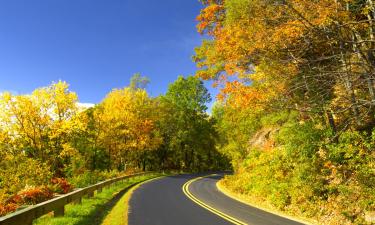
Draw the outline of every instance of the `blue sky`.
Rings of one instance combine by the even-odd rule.
[[[130,78],[134,73],[138,72],[149,77],[151,81],[148,87],[149,92],[153,97],[166,92],[169,83],[174,81],[178,75],[186,75],[193,74],[196,69],[195,65],[191,60],[194,47],[200,44],[202,38],[196,31],[195,27],[196,23],[195,18],[202,7],[198,0],[148,0],[142,1],[128,0],[11,0],[9,1],[0,1],[0,91],[9,91],[17,93],[29,93],[35,88],[48,85],[53,81],[64,80],[71,85],[70,89],[78,93],[81,102],[99,103],[111,89],[123,87],[128,84]],[[207,83],[207,85],[213,95],[217,92]]]

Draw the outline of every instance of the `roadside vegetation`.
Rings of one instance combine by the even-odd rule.
[[[29,95],[14,95],[4,92],[0,97],[0,216],[16,210],[21,206],[35,204],[53,197],[56,193],[60,194],[67,193],[75,188],[84,187],[107,179],[141,170],[164,171],[199,171],[226,168],[229,164],[225,157],[216,150],[215,143],[218,134],[213,126],[215,122],[206,112],[206,104],[211,98],[201,79],[192,76],[180,77],[170,85],[166,94],[158,97],[150,97],[145,90],[148,80],[137,73],[132,78],[128,87],[113,90],[98,104],[90,108],[82,107],[78,102],[78,94],[68,89],[69,85],[62,81],[37,89]]]
[[[374,38],[375,4],[369,0],[316,0],[290,0],[276,1],[254,0],[202,0],[204,8],[198,16],[198,31],[210,37],[197,47],[194,59],[200,68],[196,74],[200,78],[213,81],[221,90],[219,100],[213,110],[213,114],[220,139],[218,143],[220,151],[230,158],[234,169],[234,175],[225,177],[223,184],[232,191],[246,195],[257,201],[289,213],[316,219],[319,224],[370,224],[374,223],[375,199],[375,96],[374,92],[375,66]]]
[[[132,178],[127,179],[123,181],[116,183],[110,187],[104,188],[102,192],[95,195],[91,198],[83,198],[81,204],[70,204],[65,206],[65,215],[62,217],[53,217],[52,213],[42,217],[33,222],[33,225],[74,225],[78,224],[83,225],[105,225],[105,218],[109,215],[115,215],[119,222],[122,222],[122,216],[126,214],[125,210],[121,212],[111,213],[115,207],[117,203],[121,202],[121,200],[128,189],[132,186],[138,183],[160,176],[160,174],[149,174],[147,175],[139,176]]]

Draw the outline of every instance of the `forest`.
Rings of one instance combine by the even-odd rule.
[[[146,90],[148,78],[136,73],[127,87],[112,90],[101,102],[90,108],[81,106],[76,93],[69,89],[68,83],[60,81],[26,95],[0,94],[0,216],[10,212],[24,204],[32,204],[51,198],[53,193],[66,193],[77,187],[83,187],[121,174],[139,170],[189,172],[232,170],[221,182],[226,188],[258,205],[290,215],[311,220],[318,224],[372,224],[368,218],[375,213],[375,4],[372,0],[200,0],[203,8],[197,16],[197,30],[204,39],[200,46],[196,46],[192,59],[198,67],[194,76],[179,76],[163,96],[151,97]],[[210,112],[206,105],[213,99],[204,85],[204,81],[212,81],[220,91]]]
[[[46,87],[38,88],[28,95],[13,95],[9,93],[3,93],[0,98],[0,214],[3,215],[13,211],[23,205],[35,204],[53,197],[53,193],[68,193],[74,188],[83,187],[110,178],[134,171],[181,171],[192,172],[224,169],[229,167],[229,161],[214,147],[219,134],[214,127],[215,120],[206,113],[206,104],[211,98],[201,79],[192,76],[180,77],[170,85],[166,94],[158,97],[150,97],[145,89],[149,79],[136,73],[132,78],[129,86],[121,89],[114,89],[98,104],[93,107],[82,107],[78,102],[78,95],[69,89],[69,85],[61,80]]]
[[[374,116],[375,102],[374,82],[375,74],[375,3],[371,0],[201,0],[204,6],[197,18],[197,30],[208,38],[197,48],[193,58],[199,68],[195,75],[205,80],[212,80],[221,91],[218,101],[213,110],[213,117],[218,121],[216,126],[220,138],[218,142],[219,151],[229,157],[233,165],[234,175],[226,177],[223,183],[231,190],[249,198],[254,202],[291,214],[315,219],[320,224],[371,224],[368,218],[375,211],[375,120]]]

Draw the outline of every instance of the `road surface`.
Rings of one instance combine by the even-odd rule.
[[[300,225],[302,224],[270,213],[269,213],[242,203],[232,199],[217,190],[216,183],[223,175],[210,176],[192,181],[191,180],[200,176],[198,175],[177,175],[154,180],[142,185],[134,191],[129,203],[129,225],[223,225],[240,224],[263,225]],[[198,205],[192,198],[202,202],[205,206]],[[186,187],[187,191],[183,191],[184,186],[187,182],[191,183]],[[232,220],[227,218],[233,218],[237,223]],[[193,198],[186,196],[190,194]]]

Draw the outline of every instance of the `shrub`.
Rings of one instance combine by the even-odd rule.
[[[30,205],[37,204],[39,203],[50,199],[53,198],[53,193],[48,187],[44,186],[39,186],[41,187],[29,187],[13,195],[5,201],[2,203],[0,203],[0,216],[3,216],[7,214],[15,211],[22,205]]]
[[[72,177],[70,177],[68,178],[69,182],[75,186],[76,187],[81,187],[79,188],[85,187],[89,185],[94,183],[95,177],[93,174],[87,171],[81,174],[78,174]]]
[[[47,184],[49,182],[51,175],[50,169],[47,165],[42,163],[37,160],[29,158],[23,155],[11,156],[13,155],[8,155],[2,160],[0,160],[0,202],[3,202],[11,196],[25,188],[27,186],[38,186]]]
[[[50,199],[53,198],[53,193],[49,188],[45,186],[40,186],[42,187],[36,187],[28,188],[19,192],[18,195],[21,196],[23,205],[24,204],[31,205],[39,203]]]
[[[73,190],[74,187],[65,179],[63,178],[54,178],[51,180],[52,186],[50,187],[54,193],[64,194],[68,193]]]
[[[68,178],[70,183],[74,185],[76,187],[85,187],[89,185],[94,184],[101,181],[119,176],[120,173],[116,170],[115,170],[107,172],[108,171],[85,171],[84,173],[75,175],[75,176]]]
[[[3,216],[9,213],[16,211],[16,209],[20,206],[14,203],[9,203],[7,204],[0,204],[0,216]]]

